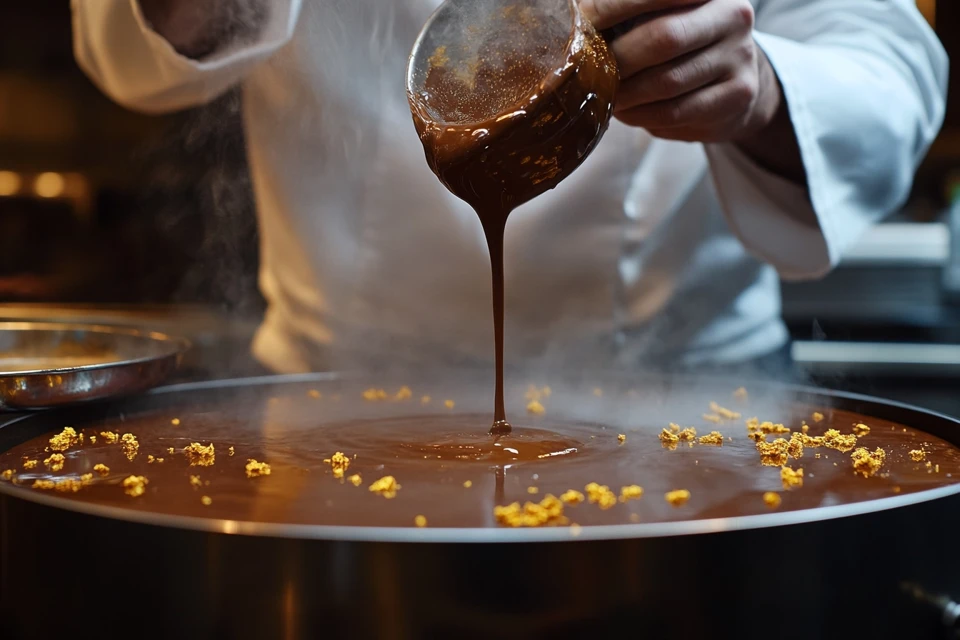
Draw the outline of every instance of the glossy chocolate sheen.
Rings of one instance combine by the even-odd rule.
[[[506,55],[499,51],[480,50],[474,73],[466,78],[462,71],[450,68],[441,50],[433,56],[422,91],[409,96],[413,116],[429,165],[449,191],[473,206],[482,224],[488,245],[492,269],[496,365],[494,433],[510,432],[503,403],[503,235],[508,215],[518,206],[555,187],[584,161],[608,127],[620,78],[615,59],[601,36],[578,13],[571,24],[571,32],[544,37],[543,50],[534,55]]]
[[[94,474],[93,483],[74,493],[48,493],[68,499],[141,511],[252,522],[364,526],[414,526],[415,517],[422,514],[430,527],[497,527],[493,506],[539,499],[597,482],[619,494],[622,485],[642,485],[644,496],[603,510],[590,502],[564,508],[569,521],[583,526],[691,520],[770,513],[761,496],[771,490],[782,495],[781,511],[839,505],[917,492],[954,483],[960,476],[960,449],[944,440],[900,424],[826,407],[796,406],[778,412],[775,402],[728,403],[744,417],[717,425],[699,417],[708,407],[688,402],[663,411],[628,395],[558,394],[542,399],[547,414],[521,418],[512,434],[496,438],[485,433],[488,416],[475,412],[481,403],[460,397],[452,410],[445,407],[439,394],[423,405],[421,390],[408,399],[362,400],[359,390],[344,390],[342,397],[314,397],[299,389],[270,398],[256,393],[242,400],[155,411],[77,427],[85,434],[85,443],[68,449],[63,471],[51,472],[42,463],[51,432],[0,454],[0,470],[14,469],[17,492],[32,492],[33,481]],[[780,421],[797,430],[805,418],[813,436],[833,427],[846,434],[860,421],[872,428],[856,445],[886,451],[886,461],[875,477],[855,475],[850,454],[826,448],[807,448],[802,458],[787,463],[804,471],[804,486],[785,492],[778,467],[764,467],[742,419],[756,413],[764,420]],[[674,450],[664,449],[656,436],[670,418],[701,433],[717,430],[726,435],[723,447],[682,443]],[[140,444],[138,456],[129,461],[120,444],[107,444],[101,435],[93,445],[89,436],[106,430],[136,435]],[[213,466],[193,466],[182,449],[191,442],[214,443],[216,454]],[[372,482],[390,474],[401,486],[392,500],[368,490]],[[150,480],[142,497],[126,496],[120,483],[130,475],[142,475]],[[343,480],[335,478],[326,460],[340,450],[352,460]],[[244,468],[249,458],[271,464],[271,475],[248,479]],[[690,502],[680,507],[669,506],[663,494],[677,488],[691,491]],[[511,390],[512,407],[523,407],[523,390]],[[925,449],[926,461],[911,461],[910,450]],[[92,472],[98,462],[111,468],[107,476]],[[41,461],[32,471],[23,469],[24,459]],[[826,414],[820,423],[811,421],[815,410]],[[347,479],[355,473],[362,477],[358,487]],[[190,475],[198,475],[202,486],[192,487]],[[606,423],[591,421],[589,415],[608,417]],[[148,454],[165,461],[148,463]]]

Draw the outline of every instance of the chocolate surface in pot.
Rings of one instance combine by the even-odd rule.
[[[692,417],[702,407],[677,409],[676,419],[684,425],[693,424],[701,435],[715,429],[725,435],[722,447],[682,442],[672,451],[656,437],[665,424],[653,419],[647,405],[624,398],[577,398],[577,405],[595,401],[596,412],[634,416],[614,426],[595,423],[556,409],[557,403],[546,400],[547,414],[521,420],[512,434],[497,438],[483,433],[484,416],[421,405],[419,398],[366,402],[354,397],[316,399],[298,392],[269,398],[254,395],[237,402],[215,403],[190,410],[151,411],[77,428],[85,439],[64,451],[64,468],[55,472],[44,464],[54,431],[0,453],[0,471],[12,468],[17,492],[34,492],[34,482],[92,475],[90,483],[71,493],[45,492],[68,499],[147,512],[253,522],[380,527],[414,527],[416,516],[424,516],[428,527],[484,528],[497,526],[494,506],[542,499],[599,482],[619,497],[623,486],[640,485],[645,494],[604,509],[588,502],[565,506],[565,518],[581,526],[681,521],[771,513],[762,496],[768,491],[781,494],[780,512],[846,504],[912,493],[955,483],[960,473],[960,449],[938,437],[885,420],[816,406],[796,406],[779,416],[762,407],[743,407],[745,416],[752,408],[798,432],[802,417],[810,421],[809,436],[817,436],[832,428],[849,435],[857,423],[869,424],[870,432],[856,440],[856,447],[885,450],[886,458],[874,477],[856,475],[850,453],[827,448],[806,448],[801,459],[789,459],[788,466],[804,469],[804,486],[785,492],[778,467],[764,466],[741,418],[716,424]],[[134,434],[139,445],[132,459],[121,441],[109,442],[105,432]],[[122,482],[131,475],[148,478],[142,496],[127,495]],[[399,486],[392,498],[370,490],[372,484],[390,475]],[[183,452],[193,442],[214,446],[215,458],[211,461]],[[676,489],[688,489],[691,499],[680,507],[670,506],[663,495]],[[248,477],[246,467],[250,459],[270,464],[271,474]],[[329,461],[340,451],[350,462],[339,479]],[[910,451],[924,450],[924,460],[912,461]],[[815,424],[810,416],[821,410],[825,419]],[[24,460],[38,460],[34,469],[24,469]],[[95,470],[98,463],[110,468],[104,475]]]

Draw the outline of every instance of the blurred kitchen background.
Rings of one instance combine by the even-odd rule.
[[[257,372],[246,350],[264,307],[256,287],[258,240],[242,135],[239,97],[236,91],[201,109],[164,117],[148,117],[128,112],[103,97],[78,69],[72,57],[69,3],[63,0],[0,3],[0,320],[76,321],[143,326],[188,337],[197,347],[183,376],[240,375]],[[903,211],[872,232],[835,273],[822,282],[784,285],[784,313],[795,339],[794,354],[800,366],[818,381],[832,386],[881,394],[960,415],[960,61],[952,70],[954,97],[950,102],[947,126],[921,170],[913,196]],[[960,60],[960,0],[920,0],[919,4],[955,60]]]

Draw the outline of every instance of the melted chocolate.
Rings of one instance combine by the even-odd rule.
[[[524,22],[522,10],[515,21],[508,21],[500,40],[480,50],[475,68],[466,71],[451,67],[442,48],[432,57],[422,91],[409,96],[413,118],[431,168],[449,190],[475,208],[485,234],[491,261],[496,364],[495,406],[492,433],[508,433],[511,428],[506,418],[503,396],[503,323],[504,311],[503,236],[507,219],[512,210],[555,186],[578,167],[597,144],[608,126],[619,78],[615,59],[604,41],[586,21],[577,16],[571,26],[574,34],[540,25],[534,37],[522,32],[532,26]],[[544,42],[531,50],[497,50],[492,47],[535,37]]]
[[[867,478],[854,474],[850,454],[826,448],[807,448],[801,459],[787,462],[793,468],[804,468],[804,486],[784,492],[777,467],[764,467],[741,419],[718,425],[696,419],[705,407],[688,402],[660,412],[653,402],[606,393],[603,398],[553,391],[545,416],[525,418],[509,437],[483,435],[484,414],[462,414],[414,401],[361,402],[358,392],[345,392],[343,401],[310,399],[302,389],[274,399],[260,397],[125,416],[97,424],[73,425],[87,436],[85,443],[68,449],[63,471],[51,472],[42,465],[51,432],[0,454],[0,470],[16,470],[17,491],[30,492],[35,479],[56,479],[94,473],[93,484],[71,494],[46,492],[66,499],[156,513],[260,522],[366,526],[413,526],[415,515],[425,515],[431,527],[494,527],[493,506],[538,499],[597,482],[618,493],[623,485],[642,485],[644,496],[604,511],[589,503],[565,507],[570,520],[584,526],[713,518],[770,513],[761,498],[767,490],[781,493],[783,511],[844,504],[916,492],[955,483],[960,477],[960,448],[932,435],[884,420],[814,406],[778,412],[754,403],[743,408],[744,416],[756,413],[795,429],[817,409],[827,415],[821,423],[811,423],[810,436],[834,427],[849,434],[854,423],[865,422],[872,430],[856,444],[886,450],[886,461],[877,475]],[[656,436],[669,416],[703,434],[715,429],[731,438],[721,447],[681,443],[674,452],[663,448]],[[140,453],[129,461],[120,443],[90,442],[90,436],[106,430],[137,435]],[[217,454],[213,466],[192,466],[182,449],[191,442],[213,443]],[[373,481],[391,474],[402,487],[391,500],[368,490]],[[148,477],[145,496],[126,496],[120,483],[130,474]],[[352,460],[343,480],[335,478],[326,460],[339,450]],[[247,479],[244,468],[249,457],[272,465],[271,475]],[[692,499],[678,509],[665,503],[664,492],[687,488]],[[582,420],[586,413],[608,416],[608,425]],[[924,448],[928,460],[913,463],[908,451]],[[511,407],[523,407],[522,390],[511,396]],[[92,472],[98,462],[111,467],[108,476]],[[33,470],[22,469],[23,458],[41,461]],[[486,403],[457,400],[472,412]],[[359,487],[346,479],[356,473],[363,479]],[[148,455],[165,458],[163,463],[147,463]],[[201,487],[191,486],[190,475],[199,475]],[[213,499],[208,507],[201,503],[202,495]],[[626,442],[618,443],[617,433],[626,434]]]

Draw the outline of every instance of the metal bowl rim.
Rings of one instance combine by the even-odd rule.
[[[84,331],[104,335],[120,335],[169,346],[165,352],[157,355],[128,359],[123,359],[110,362],[59,368],[16,371],[4,371],[0,368],[0,378],[29,378],[54,374],[64,375],[132,366],[143,364],[178,356],[186,352],[192,346],[188,340],[159,332],[142,330],[128,327],[114,327],[106,325],[74,323],[17,322],[0,322],[0,331],[53,332]]]
[[[955,484],[913,493],[840,505],[756,515],[668,522],[525,529],[471,528],[366,527],[267,523],[170,515],[85,503],[31,491],[0,482],[0,495],[87,515],[148,525],[205,533],[337,542],[472,544],[535,543],[573,541],[608,541],[708,534],[812,523],[906,507],[960,494],[960,480]],[[331,381],[344,378],[336,373],[268,376],[192,384],[188,383],[155,389],[147,395],[160,395],[205,388],[231,388],[269,384],[284,384]],[[906,404],[861,394],[812,388],[799,385],[777,384],[779,388],[799,394],[806,393],[902,409],[932,417],[960,427],[960,420],[932,411]],[[10,420],[7,425],[30,419],[30,414]]]

